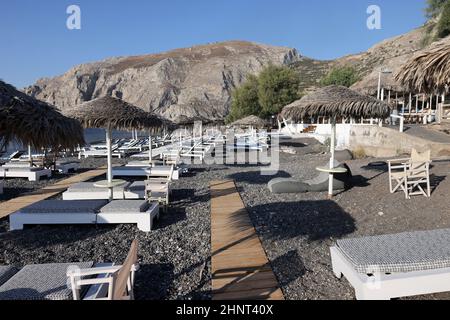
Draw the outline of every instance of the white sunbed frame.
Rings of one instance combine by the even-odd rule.
[[[330,247],[331,254],[332,266],[334,275],[340,279],[343,275],[355,289],[355,295],[357,300],[388,300],[396,298],[437,293],[450,291],[450,268],[446,268],[411,272],[401,273],[365,275],[357,272],[351,263],[337,247]]]
[[[22,213],[19,211],[10,215],[10,231],[23,230],[25,225],[61,225],[84,224],[137,224],[138,229],[144,232],[149,232],[152,230],[154,219],[159,219],[159,204],[155,202],[150,204],[149,209],[145,212],[126,212],[90,213],[70,213],[68,212],[63,214],[47,213]]]
[[[148,166],[148,167],[141,166],[143,167],[133,166],[124,166],[127,168],[134,168],[132,169],[120,170],[124,167],[117,167],[113,168],[112,173],[113,177],[119,176],[124,177],[146,177],[151,176],[158,177],[162,177],[166,176],[163,174],[159,174],[157,170],[158,166],[152,167]],[[180,170],[178,169],[174,169],[176,170],[173,170],[171,179],[174,180],[178,180],[180,176]],[[155,174],[150,174],[150,175],[145,171],[148,169],[152,169],[153,167],[156,172]],[[169,166],[164,166],[167,167]]]
[[[68,173],[72,170],[72,171],[76,171],[79,169],[80,165],[78,162],[67,162],[69,163],[57,164],[56,165],[56,170],[61,173],[63,174],[67,174]]]
[[[38,171],[27,171],[13,170],[16,168],[4,168],[4,171],[0,173],[1,176],[5,178],[26,178],[30,181],[33,182],[38,181],[43,177],[51,178],[52,174],[51,170],[49,169],[42,169]]]

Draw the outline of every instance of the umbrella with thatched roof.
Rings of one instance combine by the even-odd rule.
[[[322,116],[331,118],[332,125],[330,171],[334,168],[334,160],[336,133],[336,118],[379,118],[383,119],[389,117],[391,111],[388,104],[369,96],[362,95],[354,91],[342,86],[329,86],[320,89],[285,107],[282,111],[281,116],[285,118],[291,118],[295,121],[300,121],[307,118]],[[333,193],[333,173],[330,172],[329,196],[332,197]]]
[[[230,124],[232,125],[229,126],[236,127],[252,127],[260,129],[268,126],[268,122],[254,115],[252,115],[241,119],[240,119]]]
[[[78,120],[85,128],[101,128],[106,129],[106,138],[108,157],[108,182],[112,183],[112,152],[111,148],[112,130],[147,130],[153,132],[162,128],[172,127],[172,123],[152,113],[147,112],[120,99],[108,96],[106,96],[82,104],[68,111],[66,115]],[[150,161],[152,157],[151,150],[152,143],[150,135],[149,143],[150,147],[149,155]]]
[[[428,48],[417,53],[413,58],[403,65],[399,72],[395,73],[395,79],[408,87],[411,91],[431,93],[441,93],[446,91],[450,84],[450,38],[446,38],[433,44]]]
[[[77,121],[63,116],[55,107],[31,97],[19,91],[12,86],[0,80],[0,135],[2,143],[6,144],[10,141],[16,139],[37,149],[46,147],[71,149],[84,144],[84,138],[83,129]]]

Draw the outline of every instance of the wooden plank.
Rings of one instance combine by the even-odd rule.
[[[55,196],[65,191],[71,185],[77,183],[86,181],[106,173],[106,167],[102,167],[97,169],[91,170],[55,183],[42,189],[32,193],[22,196],[0,203],[0,219],[7,217],[11,214],[19,210],[32,204]]]
[[[214,181],[210,183],[211,197],[211,218],[212,276],[212,288],[213,300],[284,300],[283,295],[272,269],[243,202],[236,188],[234,181]]]

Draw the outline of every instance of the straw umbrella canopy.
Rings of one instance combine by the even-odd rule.
[[[236,121],[231,124],[231,126],[236,127],[254,127],[260,129],[268,126],[268,122],[256,116],[252,115]]]
[[[342,86],[329,86],[320,89],[285,107],[282,111],[281,116],[285,118],[291,118],[295,121],[300,121],[306,118],[322,116],[330,118],[332,127],[331,144],[330,174],[329,191],[329,197],[333,196],[333,176],[336,133],[336,118],[379,118],[383,119],[389,117],[391,111],[388,104],[369,96],[362,95],[354,91]]]
[[[71,149],[84,144],[84,136],[83,129],[77,121],[66,117],[61,114],[56,107],[31,97],[19,91],[12,86],[0,80],[0,137],[2,144],[6,144],[10,141],[18,139],[21,142],[37,149],[46,147]]]
[[[418,92],[435,93],[441,93],[445,92],[450,84],[450,38],[446,38],[446,39],[436,42],[428,48],[419,52],[415,55],[406,63],[402,67],[395,75],[395,79],[405,85],[412,91]]]
[[[66,115],[78,120],[86,128],[102,128],[106,130],[106,136],[108,163],[108,182],[112,184],[112,152],[111,148],[112,130],[147,130],[151,133],[159,130],[163,128],[169,128],[173,126],[172,123],[152,113],[147,112],[120,99],[108,96],[105,96],[82,104],[68,111]],[[151,148],[152,144],[150,135],[149,143],[150,145],[149,157],[151,158]]]

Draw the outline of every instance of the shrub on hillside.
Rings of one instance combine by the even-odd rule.
[[[359,76],[357,72],[354,68],[346,66],[341,67],[337,67],[332,69],[321,81],[321,86],[338,85],[344,86],[346,87],[350,87],[359,80]]]
[[[248,116],[253,115],[266,118],[279,113],[283,107],[295,101],[300,97],[299,92],[300,79],[298,73],[285,66],[276,66],[270,65],[263,70],[259,76],[249,76],[243,84],[232,92],[231,108],[228,116],[225,122],[230,123]]]

